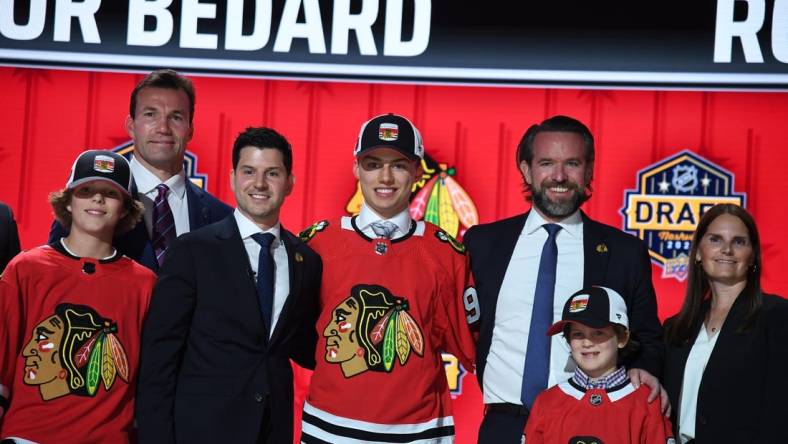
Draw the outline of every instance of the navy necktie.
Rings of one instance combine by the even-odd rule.
[[[175,221],[167,199],[167,194],[169,190],[168,185],[161,183],[156,188],[158,194],[154,201],[152,216],[152,244],[157,262],[161,266],[164,260],[164,254],[172,242],[176,237]]]
[[[548,237],[543,247],[539,266],[526,352],[521,393],[521,400],[524,406],[530,409],[537,395],[547,387],[549,371],[551,337],[546,334],[553,320],[553,304],[556,279],[557,253],[556,235],[562,227],[556,224],[546,224],[542,226],[548,233]]]
[[[261,247],[259,255],[256,284],[260,308],[265,325],[266,332],[270,332],[273,306],[274,292],[274,261],[271,252],[271,246],[275,238],[273,234],[269,233],[256,233],[251,236]]]

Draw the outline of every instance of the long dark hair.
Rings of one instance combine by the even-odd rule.
[[[762,304],[761,281],[762,263],[760,239],[754,219],[744,208],[733,204],[718,204],[709,209],[701,218],[692,239],[692,244],[689,256],[689,271],[687,288],[685,298],[681,310],[670,325],[666,334],[668,341],[676,346],[687,342],[696,332],[692,331],[702,315],[702,304],[710,298],[710,289],[709,280],[701,264],[696,261],[699,246],[711,223],[718,217],[724,214],[732,215],[741,220],[748,230],[748,235],[753,248],[754,263],[749,267],[746,286],[738,298],[744,298],[747,308],[745,319],[741,329],[745,330],[751,326]]]

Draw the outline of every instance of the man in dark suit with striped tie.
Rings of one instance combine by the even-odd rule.
[[[269,128],[249,128],[238,136],[233,148],[232,185],[237,204],[236,211],[220,221],[177,238],[170,247],[160,272],[143,330],[142,353],[138,384],[137,413],[140,443],[290,443],[293,439],[293,377],[290,358],[304,367],[313,368],[315,364],[316,325],[322,262],[316,253],[283,227],[279,221],[280,208],[294,185],[291,148],[285,138]]]
[[[565,301],[577,290],[594,285],[613,288],[627,300],[632,338],[640,343],[640,349],[626,365],[634,385],[644,383],[652,389],[650,403],[660,394],[663,409],[667,409],[667,398],[656,377],[660,374],[664,351],[648,252],[642,241],[617,229],[592,220],[578,208],[590,197],[594,160],[594,139],[587,127],[575,119],[564,116],[555,116],[527,129],[518,147],[517,160],[532,211],[493,223],[474,226],[465,234],[464,241],[469,253],[480,306],[479,337],[477,347],[477,377],[482,388],[485,405],[485,417],[479,432],[479,443],[520,443],[533,400],[540,391],[569,379],[575,370],[566,340],[545,335],[549,325],[560,318]]]
[[[231,208],[191,182],[184,172],[184,158],[187,145],[193,134],[193,120],[195,101],[195,92],[191,81],[172,70],[163,69],[152,72],[138,83],[131,94],[129,114],[126,118],[125,126],[134,143],[134,154],[130,162],[134,182],[132,188],[133,197],[145,205],[144,224],[139,224],[131,231],[118,238],[115,245],[121,253],[156,271],[163,262],[168,245],[177,236],[222,219],[231,212]],[[50,244],[69,233],[55,222],[49,237]]]

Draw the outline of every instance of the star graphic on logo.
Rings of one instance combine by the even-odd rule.
[[[658,183],[659,191],[663,193],[666,193],[669,189],[669,183],[665,180],[664,176],[662,180],[662,181]]]
[[[701,180],[701,185],[705,188],[709,186],[711,182],[711,179],[706,174]]]

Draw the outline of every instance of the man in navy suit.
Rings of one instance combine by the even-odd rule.
[[[133,178],[132,193],[134,198],[141,201],[145,205],[144,224],[138,224],[133,230],[117,239],[116,245],[121,253],[156,271],[165,257],[164,252],[171,238],[164,240],[158,249],[155,245],[157,236],[153,214],[160,193],[172,216],[174,237],[222,219],[231,213],[232,209],[191,182],[184,172],[184,160],[187,144],[192,139],[195,92],[191,81],[172,70],[164,69],[152,72],[138,83],[131,94],[129,114],[126,118],[125,126],[134,143],[134,154],[130,163]],[[55,221],[50,233],[49,244],[67,235],[67,231]]]
[[[474,226],[463,237],[469,253],[480,306],[479,337],[477,348],[477,376],[483,392],[486,414],[479,433],[479,443],[519,443],[528,417],[530,384],[523,384],[527,364],[526,354],[531,343],[539,343],[542,357],[528,358],[542,364],[537,391],[568,380],[576,369],[566,341],[557,335],[551,341],[537,342],[542,338],[528,336],[545,335],[547,331],[531,331],[532,320],[547,316],[551,305],[553,318],[548,323],[559,319],[566,300],[579,289],[593,285],[609,287],[619,292],[627,302],[632,336],[640,345],[640,351],[626,364],[633,384],[643,383],[652,388],[650,403],[660,393],[663,407],[667,409],[667,399],[656,377],[660,374],[664,351],[648,252],[642,241],[617,229],[591,220],[578,208],[590,197],[594,158],[594,138],[585,125],[569,116],[555,116],[529,128],[518,146],[518,163],[532,211],[493,223]],[[541,306],[547,311],[536,311],[535,294],[545,274],[551,275],[552,300]],[[546,274],[540,264],[544,257],[551,257],[552,272]],[[543,255],[549,241],[555,241],[558,254]]]
[[[137,413],[140,443],[291,443],[293,439],[293,377],[290,358],[305,367],[314,368],[319,288],[323,264],[317,254],[281,225],[279,219],[280,209],[294,182],[290,145],[281,135],[267,128],[249,128],[237,138],[233,148],[232,187],[238,204],[235,212],[220,221],[184,235],[175,240],[161,269],[143,330],[141,363],[138,384]]]

